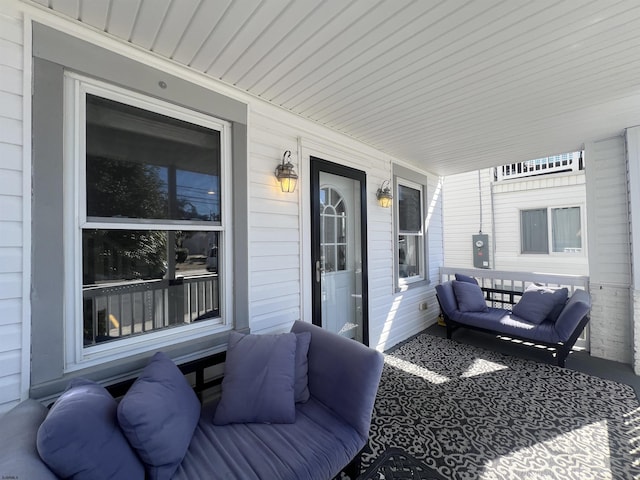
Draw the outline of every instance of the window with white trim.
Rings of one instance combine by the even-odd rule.
[[[396,197],[395,201],[397,222],[397,237],[398,265],[398,282],[399,286],[411,284],[425,279],[425,270],[424,221],[424,214],[423,210],[424,198],[423,186],[396,176]]]
[[[225,268],[231,255],[229,202],[230,168],[230,126],[227,122],[156,99],[68,72],[65,77],[66,176],[65,215],[67,273],[66,369],[70,370],[142,352],[228,328],[225,309],[231,276]]]
[[[581,208],[578,206],[555,208],[544,208],[521,210],[520,214],[521,236],[521,253],[526,254],[573,254],[582,252]]]

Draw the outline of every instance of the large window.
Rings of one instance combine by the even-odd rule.
[[[582,236],[580,207],[563,207],[558,208],[522,210],[520,215],[521,229],[521,253],[528,254],[571,253],[580,253],[582,249]]]
[[[159,347],[165,342],[225,328],[224,306],[225,260],[229,254],[229,243],[226,238],[228,218],[229,125],[225,122],[157,100],[69,73],[66,77],[66,116],[67,138],[73,139],[66,153],[67,184],[74,186],[66,191],[66,230],[70,241],[67,247],[70,292],[67,337],[75,339],[67,345],[67,364],[70,368],[121,356],[124,346],[128,354]]]
[[[424,225],[423,202],[424,197],[423,186],[397,177],[396,188],[397,221],[398,281],[399,285],[405,285],[422,280],[426,277],[424,271],[425,267]]]

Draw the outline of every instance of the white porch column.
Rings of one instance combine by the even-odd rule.
[[[625,138],[621,135],[585,144],[586,172],[588,256],[589,262],[590,290],[592,302],[590,329],[590,350],[592,356],[634,365],[633,323],[634,315],[632,305],[630,226],[628,189],[629,184]]]
[[[640,375],[640,126],[627,128],[626,135],[628,163],[629,201],[631,237],[632,280],[631,287],[633,306],[632,312],[633,352],[633,367],[636,374]]]

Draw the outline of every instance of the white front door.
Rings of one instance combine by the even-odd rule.
[[[319,161],[322,168],[316,168],[312,210],[314,214],[313,224],[314,246],[313,252],[314,268],[314,323],[318,324],[330,331],[361,342],[367,342],[366,307],[366,233],[362,233],[366,212],[362,205],[364,178],[364,173],[339,166],[332,170],[332,164],[316,159],[315,167]]]

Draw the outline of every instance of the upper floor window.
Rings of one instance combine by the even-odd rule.
[[[423,186],[397,177],[396,189],[397,221],[398,276],[398,281],[400,285],[416,282],[425,279],[425,261],[424,257],[425,251],[424,241]]]
[[[226,325],[224,287],[229,281],[225,260],[229,256],[228,210],[229,125],[225,122],[151,98],[69,73],[66,77],[67,108],[66,123],[69,138],[74,138],[67,151],[67,184],[74,186],[66,191],[66,217],[69,287],[67,330],[67,368],[150,349]]]
[[[521,253],[549,254],[549,252],[556,253],[577,253],[582,251],[582,236],[580,207],[565,207],[561,208],[548,208],[525,210],[521,210]],[[550,215],[552,222],[547,221]]]

